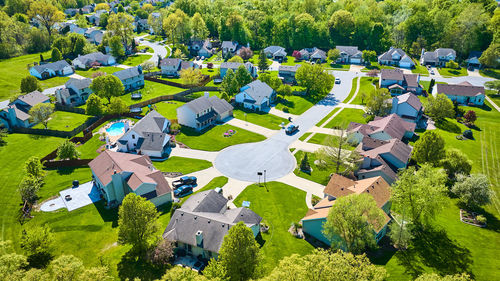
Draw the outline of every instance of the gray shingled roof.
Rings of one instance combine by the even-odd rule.
[[[230,104],[225,100],[221,99],[216,96],[213,96],[209,98],[209,100],[212,105],[214,109],[219,115],[229,111],[233,110],[233,106]]]
[[[403,70],[399,69],[382,69],[381,72],[381,79],[390,80],[394,80],[403,81],[404,79]]]
[[[394,53],[398,53],[401,57],[402,58],[405,56],[407,56],[405,52],[402,49],[398,48],[391,48],[390,50],[384,53],[378,57],[379,60],[383,60],[392,61],[392,56]]]
[[[301,65],[300,64],[292,65],[294,66],[286,65],[282,65],[280,64],[278,71],[285,71],[292,72],[296,72]]]
[[[160,151],[163,149],[166,138],[167,140],[171,138],[169,134],[163,133],[159,133],[147,132],[145,133],[144,133],[142,138],[143,140],[140,146],[138,146],[138,149],[144,150],[155,151]]]
[[[111,56],[112,55],[107,55],[100,52],[95,52],[89,54],[77,57],[76,59],[80,60],[82,63],[87,65],[88,63],[97,62],[107,62]]]
[[[163,129],[166,123],[168,124],[169,120],[156,111],[152,110],[144,117],[137,122],[131,129],[138,133],[142,135],[143,134],[147,132],[156,133],[164,133]]]
[[[194,113],[198,113],[203,111],[209,109],[213,108],[217,114],[220,114],[228,111],[233,109],[233,107],[228,103],[224,100],[222,100],[219,98],[215,96],[208,98],[206,96],[202,96],[198,98],[189,102],[182,106],[186,106],[190,108]]]
[[[422,104],[420,100],[417,96],[412,93],[407,93],[396,97],[398,98],[398,104],[405,103],[407,103],[412,107],[418,111],[420,111],[422,107]]]
[[[74,88],[79,89],[79,90],[88,88],[92,82],[93,81],[89,78],[82,79],[70,78],[65,84],[67,88],[71,86]]]
[[[243,65],[243,63],[235,62],[223,62],[222,64],[221,62],[220,68],[223,68],[232,69],[233,71],[238,69],[239,66]]]
[[[266,47],[263,51],[266,53],[268,53],[275,54],[277,52],[281,51],[285,51],[285,48],[284,48],[280,46],[270,46]]]
[[[223,41],[222,44],[222,48],[228,48],[233,49],[237,47],[238,43],[234,41]]]
[[[123,80],[138,76],[143,72],[138,70],[140,69],[137,67],[133,67],[131,68],[130,68],[118,71],[113,73],[113,74],[121,80]]]
[[[177,58],[165,58],[167,59],[162,59],[160,62],[160,66],[178,66],[182,61],[181,59]]]
[[[244,86],[239,91],[244,92],[252,98],[257,104],[261,104],[262,100],[265,98],[270,99],[270,98],[273,93],[273,89],[265,83],[259,80],[256,80]]]
[[[32,67],[40,73],[43,72],[46,68],[56,71],[60,71],[64,68],[68,66],[70,66],[65,60],[61,60],[56,62],[40,65],[34,66]]]
[[[470,97],[479,96],[477,95],[485,94],[485,90],[484,87],[480,86],[474,86],[468,83],[467,84],[463,83],[459,84],[436,84],[437,86],[437,93],[441,94],[459,96],[466,96]]]
[[[36,105],[37,104],[42,103],[50,99],[49,97],[45,95],[38,91],[34,91],[27,94],[19,96],[17,99],[27,104],[32,107]]]
[[[359,51],[357,46],[336,46],[336,50],[337,49],[341,52],[343,52],[350,56],[352,56],[362,54],[361,51]]]

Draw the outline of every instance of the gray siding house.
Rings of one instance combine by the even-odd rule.
[[[64,105],[68,105],[75,106],[81,105],[85,103],[92,92],[90,88],[90,84],[92,83],[92,80],[88,78],[84,79],[78,79],[72,78],[65,83],[65,88],[60,88],[55,91],[57,103]]]
[[[115,76],[119,78],[124,86],[126,92],[127,91],[133,91],[141,88],[144,87],[144,76],[141,65],[136,67],[134,67],[118,71],[112,74]]]
[[[199,131],[209,127],[233,115],[233,107],[226,101],[215,96],[209,97],[208,91],[204,96],[200,97],[185,104],[177,109],[178,123],[181,125],[189,127]]]

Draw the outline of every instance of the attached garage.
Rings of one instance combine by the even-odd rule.
[[[351,63],[357,64],[361,64],[361,58],[351,58]]]

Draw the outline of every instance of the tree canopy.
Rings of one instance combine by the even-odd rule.
[[[111,102],[111,98],[120,96],[124,91],[124,87],[122,83],[119,78],[113,75],[106,75],[104,76],[100,76],[94,79],[91,84],[90,87],[95,94],[103,99],[107,99],[109,104]]]
[[[322,66],[318,64],[314,65],[304,63],[297,71],[295,77],[299,86],[306,88],[306,93],[311,94],[324,95],[328,93],[333,88],[335,77],[327,73]]]

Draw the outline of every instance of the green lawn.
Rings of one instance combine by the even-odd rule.
[[[214,64],[221,64],[224,60],[222,58],[222,53],[221,51],[216,54],[213,55],[209,58],[204,60],[205,63],[210,63],[210,62]]]
[[[345,108],[334,118],[324,127],[329,128],[330,128],[342,126],[347,126],[351,122],[365,123],[365,118],[363,117],[364,111],[359,109],[347,108]]]
[[[100,67],[95,69],[91,68],[87,70],[76,70],[75,73],[82,76],[89,78],[92,78],[92,76],[94,73],[103,72],[107,74],[113,74],[113,73],[124,69],[121,68],[112,66],[103,66],[105,67]]]
[[[206,169],[212,167],[212,163],[208,161],[204,160],[187,158],[173,156],[162,162],[152,162],[155,167],[163,172],[179,172],[183,174],[187,174],[198,171]]]
[[[320,127],[324,123],[332,116],[342,108],[339,107],[334,108],[327,116],[326,116],[319,122],[315,125]]]
[[[344,64],[328,63],[327,61],[327,64],[325,66],[326,69],[330,69],[344,71],[349,71],[350,67],[350,64]]]
[[[229,146],[244,143],[256,142],[265,140],[264,136],[226,124],[222,125],[218,125],[209,129],[208,131],[201,132],[201,133],[187,127],[183,127],[180,134],[176,135],[176,140],[177,140],[191,148],[208,151],[218,151]],[[237,133],[230,137],[224,137],[224,133],[229,130],[233,130]]]
[[[145,40],[152,41],[150,42],[158,41],[162,41],[163,39],[163,37],[158,35],[147,35],[149,36],[145,36],[144,39]]]
[[[181,199],[181,204],[185,202],[188,198],[194,194],[205,191],[217,188],[218,187],[222,187],[227,184],[228,180],[228,178],[223,176],[213,178],[208,184],[203,187],[197,190],[191,194]]]
[[[78,146],[77,149],[81,154],[80,153],[80,158],[83,159],[93,159],[99,155],[98,151],[102,146],[106,144],[105,141],[101,141],[100,139],[100,135],[99,134],[95,134],[90,140],[83,144]]]
[[[281,123],[287,124],[288,120],[284,118],[279,117],[272,114],[259,112],[254,112],[244,109],[233,109],[233,116],[238,119],[247,121],[254,124],[270,129],[275,130],[279,130],[281,127]],[[246,118],[245,116],[246,113]]]
[[[176,101],[163,101],[165,102],[160,102],[153,105],[154,108],[161,114],[168,119],[177,119],[177,113],[176,109],[181,106],[185,104],[184,102]],[[143,111],[147,110],[146,106],[144,109],[143,107]]]
[[[352,81],[351,90],[349,94],[343,101],[344,103],[348,103],[351,99],[355,93],[357,89],[357,83],[359,79],[359,77],[354,78],[356,79],[352,79]]]
[[[270,229],[268,233],[262,233],[261,237],[257,236],[257,241],[262,245],[261,250],[263,257],[262,270],[267,274],[275,267],[282,258],[296,253],[300,255],[304,255],[310,253],[314,248],[304,240],[293,237],[288,231],[293,222],[297,222],[306,215],[307,209],[305,198],[305,192],[282,183],[276,182],[268,182],[267,187],[255,185],[248,186],[234,201],[236,206],[241,206],[243,201],[250,201],[250,209],[263,218],[263,221],[269,225]]]
[[[304,141],[306,138],[312,134],[311,132],[307,132],[303,134],[299,139],[300,141]]]
[[[288,108],[288,112],[292,114],[299,115],[300,115],[306,111],[321,99],[316,99],[303,96],[291,95],[293,96],[288,96],[283,99],[279,99],[277,104],[276,105],[276,109],[284,111],[285,107]]]
[[[496,90],[485,90],[487,96],[493,100],[496,104],[496,105],[500,106],[500,96]]]
[[[481,75],[497,79],[500,79],[500,69],[486,68],[487,69],[483,69],[479,70],[479,71]]]
[[[374,78],[372,77],[361,77],[360,86],[358,93],[355,98],[351,103],[352,104],[365,105],[369,94],[370,93],[375,89],[375,85],[372,84]],[[366,98],[362,99],[362,94],[360,93],[365,93]]]
[[[316,182],[322,185],[326,185],[330,179],[330,175],[334,172],[328,169],[323,170],[318,168],[314,163],[316,157],[314,153],[307,152],[308,157],[310,166],[312,169],[312,173],[306,173],[300,170],[300,164],[304,156],[305,151],[297,151],[294,156],[295,156],[297,162],[297,166],[295,170],[294,169],[294,174],[305,179]]]
[[[142,97],[140,100],[132,99],[131,96],[132,92],[126,94],[121,96],[120,98],[125,101],[128,106],[147,100],[152,99],[159,96],[168,95],[172,95],[180,92],[185,91],[185,89],[163,84],[150,81],[145,81],[145,88],[138,90],[142,93]]]
[[[421,63],[417,60],[414,60],[415,66],[416,67],[412,69],[412,73],[415,73],[427,76],[429,75],[429,73],[426,67],[419,64]]]
[[[127,59],[120,63],[122,64],[130,66],[136,66],[151,58],[153,56],[151,55],[141,55],[138,54],[134,55],[127,57]]]
[[[287,65],[291,66],[302,63],[303,62],[295,62],[295,58],[291,56],[287,56],[287,61],[282,62],[281,65]]]
[[[455,77],[460,76],[467,76],[468,74],[467,69],[463,67],[459,68],[461,69],[442,68],[438,68],[440,75],[445,76],[451,76]]]
[[[382,69],[394,69],[394,67],[392,66],[385,65],[381,65],[377,62],[372,62],[371,65],[366,67],[361,70],[363,72],[368,72],[373,69],[379,70]]]
[[[89,118],[92,116],[62,111],[55,111],[51,116],[48,122],[48,129],[64,131],[71,131],[77,127],[82,124]],[[41,129],[46,128],[40,123],[32,127],[35,128]]]

